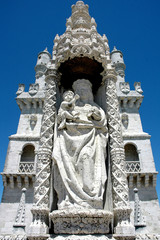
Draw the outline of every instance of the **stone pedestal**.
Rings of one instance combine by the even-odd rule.
[[[69,210],[59,210],[53,211],[50,215],[50,217],[54,224],[54,230],[55,234],[106,234],[110,232],[110,230],[113,220],[113,214],[110,212],[102,210],[89,209],[85,210],[78,210],[71,209]]]

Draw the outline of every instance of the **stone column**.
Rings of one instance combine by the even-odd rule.
[[[44,113],[42,121],[41,132],[37,162],[37,169],[35,185],[34,198],[34,204],[32,209],[33,219],[30,229],[29,234],[29,238],[41,236],[43,239],[47,238],[48,230],[49,230],[48,226],[49,222],[49,199],[50,187],[51,165],[51,157],[53,146],[53,136],[55,119],[56,109],[55,105],[56,103],[56,89],[57,73],[56,69],[49,68],[46,72],[46,79],[45,77],[46,85],[46,89],[44,105]]]
[[[116,82],[117,78],[114,69],[110,71],[106,70],[103,76],[103,81],[105,85],[106,89],[106,99],[107,111],[106,109],[107,114],[109,134],[110,157],[111,161],[111,166],[112,186],[113,198],[114,218],[115,232],[117,239],[121,239],[121,236],[134,236],[134,228],[130,222],[130,217],[131,209],[129,205],[129,195],[126,171],[125,170],[125,162],[124,147],[122,135],[121,124],[120,118],[119,105],[116,88]],[[132,239],[131,237],[127,239]]]

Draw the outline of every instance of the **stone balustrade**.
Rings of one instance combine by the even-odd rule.
[[[32,173],[34,170],[34,162],[20,162],[19,167],[19,171],[18,169],[19,172],[28,173]]]
[[[128,173],[133,172],[140,172],[141,170],[140,162],[138,161],[126,161],[126,172],[130,172]]]

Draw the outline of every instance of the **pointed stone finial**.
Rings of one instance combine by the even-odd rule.
[[[47,46],[44,50],[44,52],[48,52]]]
[[[112,51],[113,52],[117,51],[117,49],[115,45]]]
[[[143,217],[142,216],[141,208],[140,203],[139,197],[138,194],[138,190],[136,187],[134,190],[135,197],[134,210],[134,226],[137,227],[142,227],[146,226],[146,224]]]
[[[18,227],[19,228],[24,228],[25,226],[25,198],[26,188],[23,188],[22,191],[22,193],[20,201],[17,212],[14,225],[12,226],[16,228]]]

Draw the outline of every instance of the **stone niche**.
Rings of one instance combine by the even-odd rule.
[[[72,88],[72,83],[78,79],[88,79],[92,84],[92,89],[94,94],[100,86],[102,82],[102,76],[99,74],[104,70],[101,64],[102,63],[100,63],[93,59],[91,59],[87,57],[76,57],[72,59],[70,59],[61,64],[59,68],[60,73],[62,73],[61,80],[61,84],[64,88],[65,89]]]
[[[54,227],[54,233],[57,234],[106,234],[111,233],[111,229],[113,224],[113,213],[107,209],[103,209],[106,190],[103,189],[102,199],[102,203],[99,205],[90,203],[92,207],[88,207],[78,206],[73,202],[70,207],[70,204],[62,207],[58,202],[57,206],[58,210],[54,209],[50,214],[50,219],[52,220]],[[68,60],[60,65],[59,70],[61,77],[59,85],[59,92],[64,92],[68,89],[73,89],[75,95],[76,93],[74,86],[75,82],[80,82],[77,85],[78,91],[81,87],[81,81],[84,86],[86,81],[93,95],[93,105],[98,106],[94,101],[94,99],[102,82],[102,77],[100,74],[103,70],[102,65],[95,60],[91,59],[87,57],[75,57],[75,58]],[[79,116],[75,121],[65,119],[65,124],[60,131],[66,130],[70,131],[71,136],[76,134],[72,133],[70,129],[73,128],[74,124],[81,130],[82,124],[80,120],[82,116],[81,112]],[[57,187],[59,183],[55,183],[55,190],[57,193],[57,197],[55,198],[61,199],[60,195],[64,195],[67,193],[63,188],[62,184],[59,188],[61,187],[61,193],[58,193]],[[83,129],[82,134],[88,131],[87,126],[85,126],[85,118],[83,115]],[[107,157],[105,156],[104,162],[104,166],[107,172]],[[60,181],[65,182],[65,181],[61,175],[62,173],[59,173]],[[57,168],[59,172],[61,167],[59,165]],[[63,110],[60,105],[59,112]],[[86,125],[88,125],[92,122],[87,122]],[[84,154],[87,154],[87,147]],[[77,111],[76,105],[74,110]],[[94,202],[94,198],[90,201]],[[86,107],[85,111],[89,110]],[[69,140],[64,139],[69,143]],[[66,201],[64,198],[62,202]],[[77,189],[80,191],[82,189]],[[59,144],[63,144],[62,142]],[[82,154],[81,152],[78,154]],[[105,115],[104,111],[102,110]],[[106,142],[107,144],[107,137]],[[54,152],[53,157],[54,159]],[[105,186],[106,188],[106,181]],[[106,149],[107,152],[107,146]],[[88,157],[88,155],[85,156]],[[87,190],[84,191],[87,192]]]

